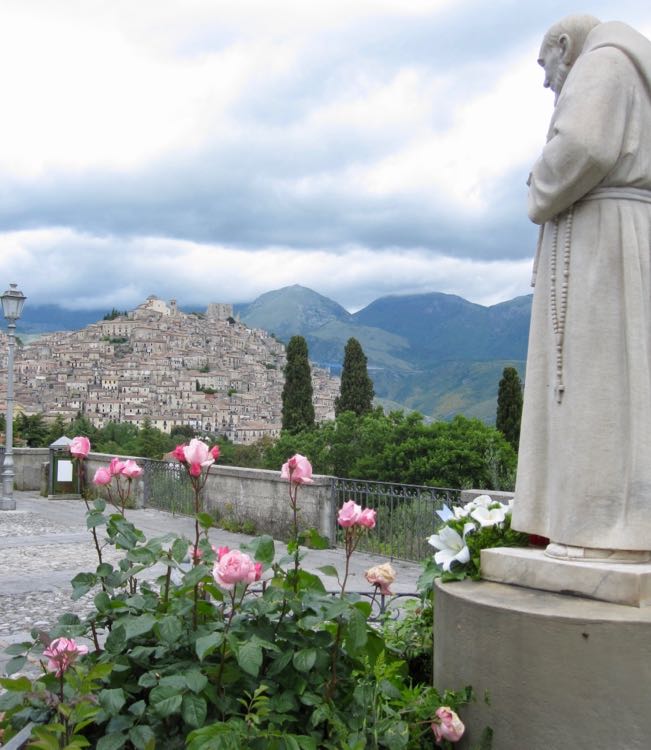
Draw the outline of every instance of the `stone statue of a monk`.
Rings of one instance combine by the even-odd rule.
[[[550,538],[547,555],[571,560],[648,561],[651,548],[651,41],[619,21],[602,23],[590,16],[570,16],[552,27],[544,37],[538,61],[545,71],[545,85],[557,95],[545,148],[532,169],[529,182],[529,218],[542,227],[534,270],[535,286],[526,375],[519,459],[512,524],[514,528]]]

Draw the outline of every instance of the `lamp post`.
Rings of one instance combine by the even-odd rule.
[[[0,510],[15,510],[16,504],[13,495],[14,468],[13,455],[13,410],[14,390],[13,386],[14,352],[16,322],[20,317],[26,297],[16,288],[17,284],[10,284],[10,289],[4,292],[0,299],[4,316],[7,321],[8,335],[7,380],[5,446],[5,451],[2,478],[2,497],[0,497]]]

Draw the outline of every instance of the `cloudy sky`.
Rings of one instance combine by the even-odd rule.
[[[70,308],[133,307],[151,293],[184,304],[250,301],[263,292],[296,283],[308,286],[354,311],[381,295],[443,291],[487,305],[527,293],[537,229],[526,220],[526,176],[542,145],[553,103],[535,59],[543,32],[552,23],[570,12],[590,12],[605,20],[625,20],[651,37],[651,7],[647,0],[600,1],[581,8],[572,0],[82,0],[2,0],[0,35],[0,287],[15,281],[33,304],[56,302]]]

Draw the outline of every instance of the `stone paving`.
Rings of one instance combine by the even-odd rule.
[[[83,616],[93,607],[93,591],[74,603],[71,598],[70,578],[82,571],[94,571],[97,561],[90,533],[85,526],[85,504],[79,500],[48,500],[33,492],[15,492],[16,511],[0,511],[0,674],[8,658],[3,652],[9,644],[30,639],[30,630],[35,627],[48,630],[65,611]],[[192,539],[194,527],[192,519],[149,508],[127,511],[127,517],[149,537],[175,532]],[[363,576],[365,569],[388,560],[379,556],[357,553],[352,558],[348,590],[366,591],[371,589]],[[308,550],[302,563],[305,569],[315,572],[323,565],[332,565],[343,572],[344,554],[340,549],[318,551]],[[398,576],[393,588],[396,593],[414,592],[421,568],[419,564],[393,560]],[[212,529],[209,536],[214,544],[235,547],[250,540],[249,536]],[[320,573],[328,590],[338,589],[337,581]],[[109,547],[106,551],[106,561],[113,562],[121,556]],[[277,555],[286,551],[282,543],[276,543]]]

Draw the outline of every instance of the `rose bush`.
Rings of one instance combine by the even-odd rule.
[[[34,640],[12,646],[8,672],[22,670],[27,659],[48,659],[49,666],[38,679],[0,679],[6,695],[0,696],[1,728],[9,738],[29,721],[37,722],[33,734],[34,748],[94,747],[100,750],[179,750],[256,749],[265,750],[331,750],[350,747],[403,750],[432,747],[432,722],[448,731],[455,726],[447,714],[436,714],[441,707],[453,712],[471,697],[468,690],[441,695],[428,684],[412,684],[404,661],[388,646],[381,628],[369,622],[370,602],[346,590],[346,574],[336,595],[326,590],[320,576],[301,567],[303,553],[298,527],[289,555],[276,560],[274,541],[265,535],[236,550],[210,543],[207,523],[198,500],[196,520],[205,533],[193,541],[174,535],[148,539],[121,513],[106,514],[106,503],[97,498],[88,514],[89,529],[107,529],[104,543],[113,545],[124,554],[118,564],[100,561],[94,571],[81,573],[73,579],[73,599],[94,592],[94,609],[83,619],[65,614],[49,637],[34,630]],[[346,569],[360,537],[373,531],[375,512],[352,505],[340,511],[341,520],[356,519],[343,528],[346,536]],[[297,490],[311,480],[311,468],[297,461],[287,472],[291,505],[298,514]],[[182,456],[190,477],[193,464],[201,465],[197,488],[210,465],[204,451],[194,446],[197,452]],[[290,481],[299,466],[301,482]],[[80,639],[92,644],[86,655]],[[124,477],[124,467],[113,477]]]

